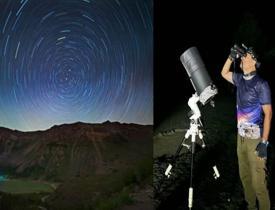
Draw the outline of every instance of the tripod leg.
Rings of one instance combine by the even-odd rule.
[[[192,156],[195,152],[195,149],[196,143],[194,142],[192,142],[191,148]]]
[[[183,139],[177,150],[175,154],[175,157],[179,155],[183,147],[187,147],[187,149],[190,149],[190,145],[185,144],[185,141],[188,139],[184,138]]]
[[[187,140],[184,136],[180,145],[179,145],[177,150],[172,161],[174,163],[176,159],[176,158],[180,153],[183,147],[186,146],[189,150],[190,146],[186,144],[185,143],[186,139]],[[171,163],[170,162],[167,168],[166,167],[165,175],[169,178],[171,174],[172,167],[173,167]]]
[[[190,210],[192,208],[193,200],[193,189],[191,186],[189,189],[188,203],[188,206]]]
[[[190,186],[189,190],[188,205],[189,209],[193,208],[192,207],[193,201],[193,188],[192,184],[193,178],[193,163],[194,159],[195,147],[195,141],[192,141],[192,145],[191,160],[190,178]]]

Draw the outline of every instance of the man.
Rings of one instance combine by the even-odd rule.
[[[256,210],[256,199],[258,200],[259,208],[261,210],[270,210],[270,202],[266,179],[266,165],[268,141],[271,124],[272,113],[271,96],[269,85],[266,81],[259,77],[256,71],[257,58],[252,48],[250,48],[241,55],[237,53],[237,51],[232,48],[229,58],[226,61],[221,72],[222,77],[237,87],[237,119],[238,123],[237,152],[240,177],[244,190],[245,199],[248,205],[248,210]],[[241,57],[241,62],[240,66],[243,72],[242,74],[240,73],[231,72],[230,69],[232,63],[238,56]]]

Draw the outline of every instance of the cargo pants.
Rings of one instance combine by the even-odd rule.
[[[262,160],[255,154],[255,150],[257,146],[261,139],[249,139],[238,135],[237,140],[237,150],[239,169],[240,178],[243,186],[244,191],[245,199],[248,205],[248,210],[257,210],[256,204],[256,200],[258,200],[259,210],[270,210],[270,201],[269,194],[267,186],[267,177],[266,160]]]

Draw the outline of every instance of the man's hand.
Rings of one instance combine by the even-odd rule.
[[[255,152],[260,159],[262,159],[266,160],[267,158],[267,153],[268,141],[261,141],[257,146],[255,150]]]
[[[238,59],[238,54],[235,48],[233,46],[230,51],[230,53],[229,57],[231,61],[234,61],[237,57]]]

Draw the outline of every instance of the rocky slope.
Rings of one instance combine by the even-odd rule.
[[[106,174],[132,165],[134,161],[145,156],[150,156],[152,152],[152,126],[148,125],[127,124],[123,124],[116,122],[107,122],[100,124],[90,124],[78,122],[73,124],[66,124],[55,126],[45,131],[27,132],[22,132],[0,127],[0,168],[6,172],[11,176],[24,176],[39,179],[44,179],[60,181],[70,177],[83,177],[98,174]]]

